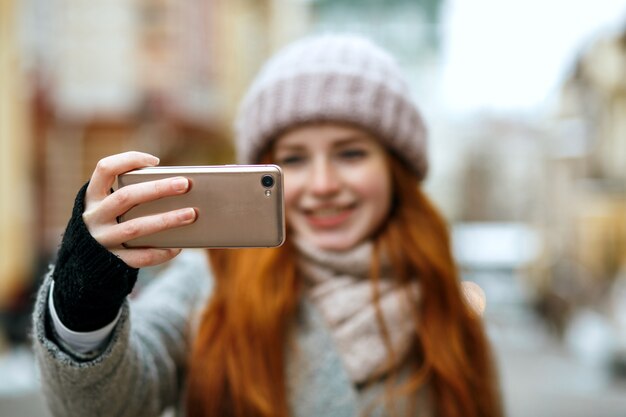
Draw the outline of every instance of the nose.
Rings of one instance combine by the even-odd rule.
[[[325,159],[315,160],[309,180],[309,188],[312,194],[321,197],[334,195],[336,193],[340,190],[340,181],[336,171],[330,162]]]

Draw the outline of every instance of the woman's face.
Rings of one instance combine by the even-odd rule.
[[[390,210],[392,191],[390,171],[387,164],[386,151],[380,143],[368,133],[358,128],[336,124],[307,125],[288,131],[276,140],[273,154],[274,159],[284,170],[286,215],[288,224],[295,235],[324,250],[347,250],[370,237],[385,220]]]

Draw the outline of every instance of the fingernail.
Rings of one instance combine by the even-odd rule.
[[[188,187],[189,183],[187,178],[179,177],[181,178],[176,178],[172,180],[172,186],[174,190],[179,192],[186,191]]]
[[[186,209],[179,214],[179,219],[183,221],[187,221],[194,220],[196,216],[196,211],[192,208],[188,208],[190,209]]]
[[[158,157],[152,156],[151,155],[150,162],[153,165],[158,165],[160,163],[160,159]]]

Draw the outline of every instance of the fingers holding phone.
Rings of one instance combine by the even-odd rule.
[[[173,178],[169,178],[137,184],[128,185],[120,188],[114,193],[109,195],[98,203],[97,210],[91,211],[87,208],[85,216],[106,222],[112,219],[116,219],[132,208],[140,204],[166,197],[185,194],[189,189],[189,180],[184,177],[178,176]]]
[[[86,196],[86,204],[91,201],[101,201],[109,195],[118,175],[131,170],[143,167],[154,166],[159,165],[159,159],[152,155],[141,152],[132,151],[105,157],[99,161],[91,177]]]
[[[192,208],[184,208],[168,212],[145,216],[121,223],[106,228],[106,233],[99,237],[94,236],[103,246],[111,248],[122,246],[128,241],[156,233],[190,224],[194,222],[196,218],[196,211]]]
[[[142,267],[160,264],[176,256],[181,251],[177,249],[128,249],[123,247],[123,243],[133,238],[144,236],[193,223],[197,216],[193,208],[182,208],[168,212],[138,218],[128,222],[118,223],[118,218],[134,206],[162,198],[184,194],[189,190],[189,179],[180,176],[121,187],[115,193],[111,193],[111,188],[119,175],[135,169],[158,165],[159,159],[149,154],[138,152],[127,152],[103,158],[97,165],[92,175],[85,198],[85,209],[83,219],[91,235],[102,245],[118,256],[131,267]]]
[[[285,227],[283,193],[283,176],[280,167],[270,164],[258,165],[184,166],[148,167],[128,172],[118,176],[118,184],[121,189],[148,184],[160,184],[160,180],[166,180],[176,177],[186,178],[189,182],[189,190],[182,195],[172,198],[166,197],[135,205],[118,218],[121,224],[135,222],[139,219],[148,219],[157,213],[183,213],[176,210],[193,207],[196,215],[193,223],[177,229],[168,227],[145,236],[124,240],[124,247],[143,248],[219,248],[274,247],[281,245],[285,237]]]

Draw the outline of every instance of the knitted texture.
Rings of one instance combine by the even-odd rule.
[[[385,343],[382,332],[376,317],[376,309],[373,303],[374,296],[372,284],[369,279],[373,249],[373,242],[365,242],[348,251],[339,253],[321,250],[303,240],[293,240],[300,253],[299,266],[307,285],[309,297],[319,310],[324,318],[340,353],[347,372],[353,382],[357,384],[366,383],[382,376],[393,368],[397,368],[406,358],[415,338],[416,323],[412,319],[412,310],[419,301],[420,288],[416,281],[405,287],[399,285],[390,278],[393,272],[388,257],[382,255],[380,272],[381,278],[378,282],[379,306],[394,354],[392,359]]]
[[[428,168],[426,152],[426,129],[416,106],[411,100],[407,83],[396,62],[390,55],[370,41],[357,35],[334,34],[315,36],[298,41],[286,47],[266,63],[252,84],[240,107],[236,122],[236,136],[239,163],[258,163],[261,155],[278,135],[295,125],[314,122],[336,122],[354,124],[374,134],[391,150],[411,167],[420,179],[424,178]]]
[[[98,329],[105,326],[115,319],[125,298],[131,291],[137,279],[138,269],[132,268],[97,242],[90,234],[82,218],[84,210],[84,199],[88,183],[84,185],[77,195],[72,215],[65,232],[54,271],[52,276],[55,282],[53,298],[57,313],[62,323],[71,330],[84,332]]]

